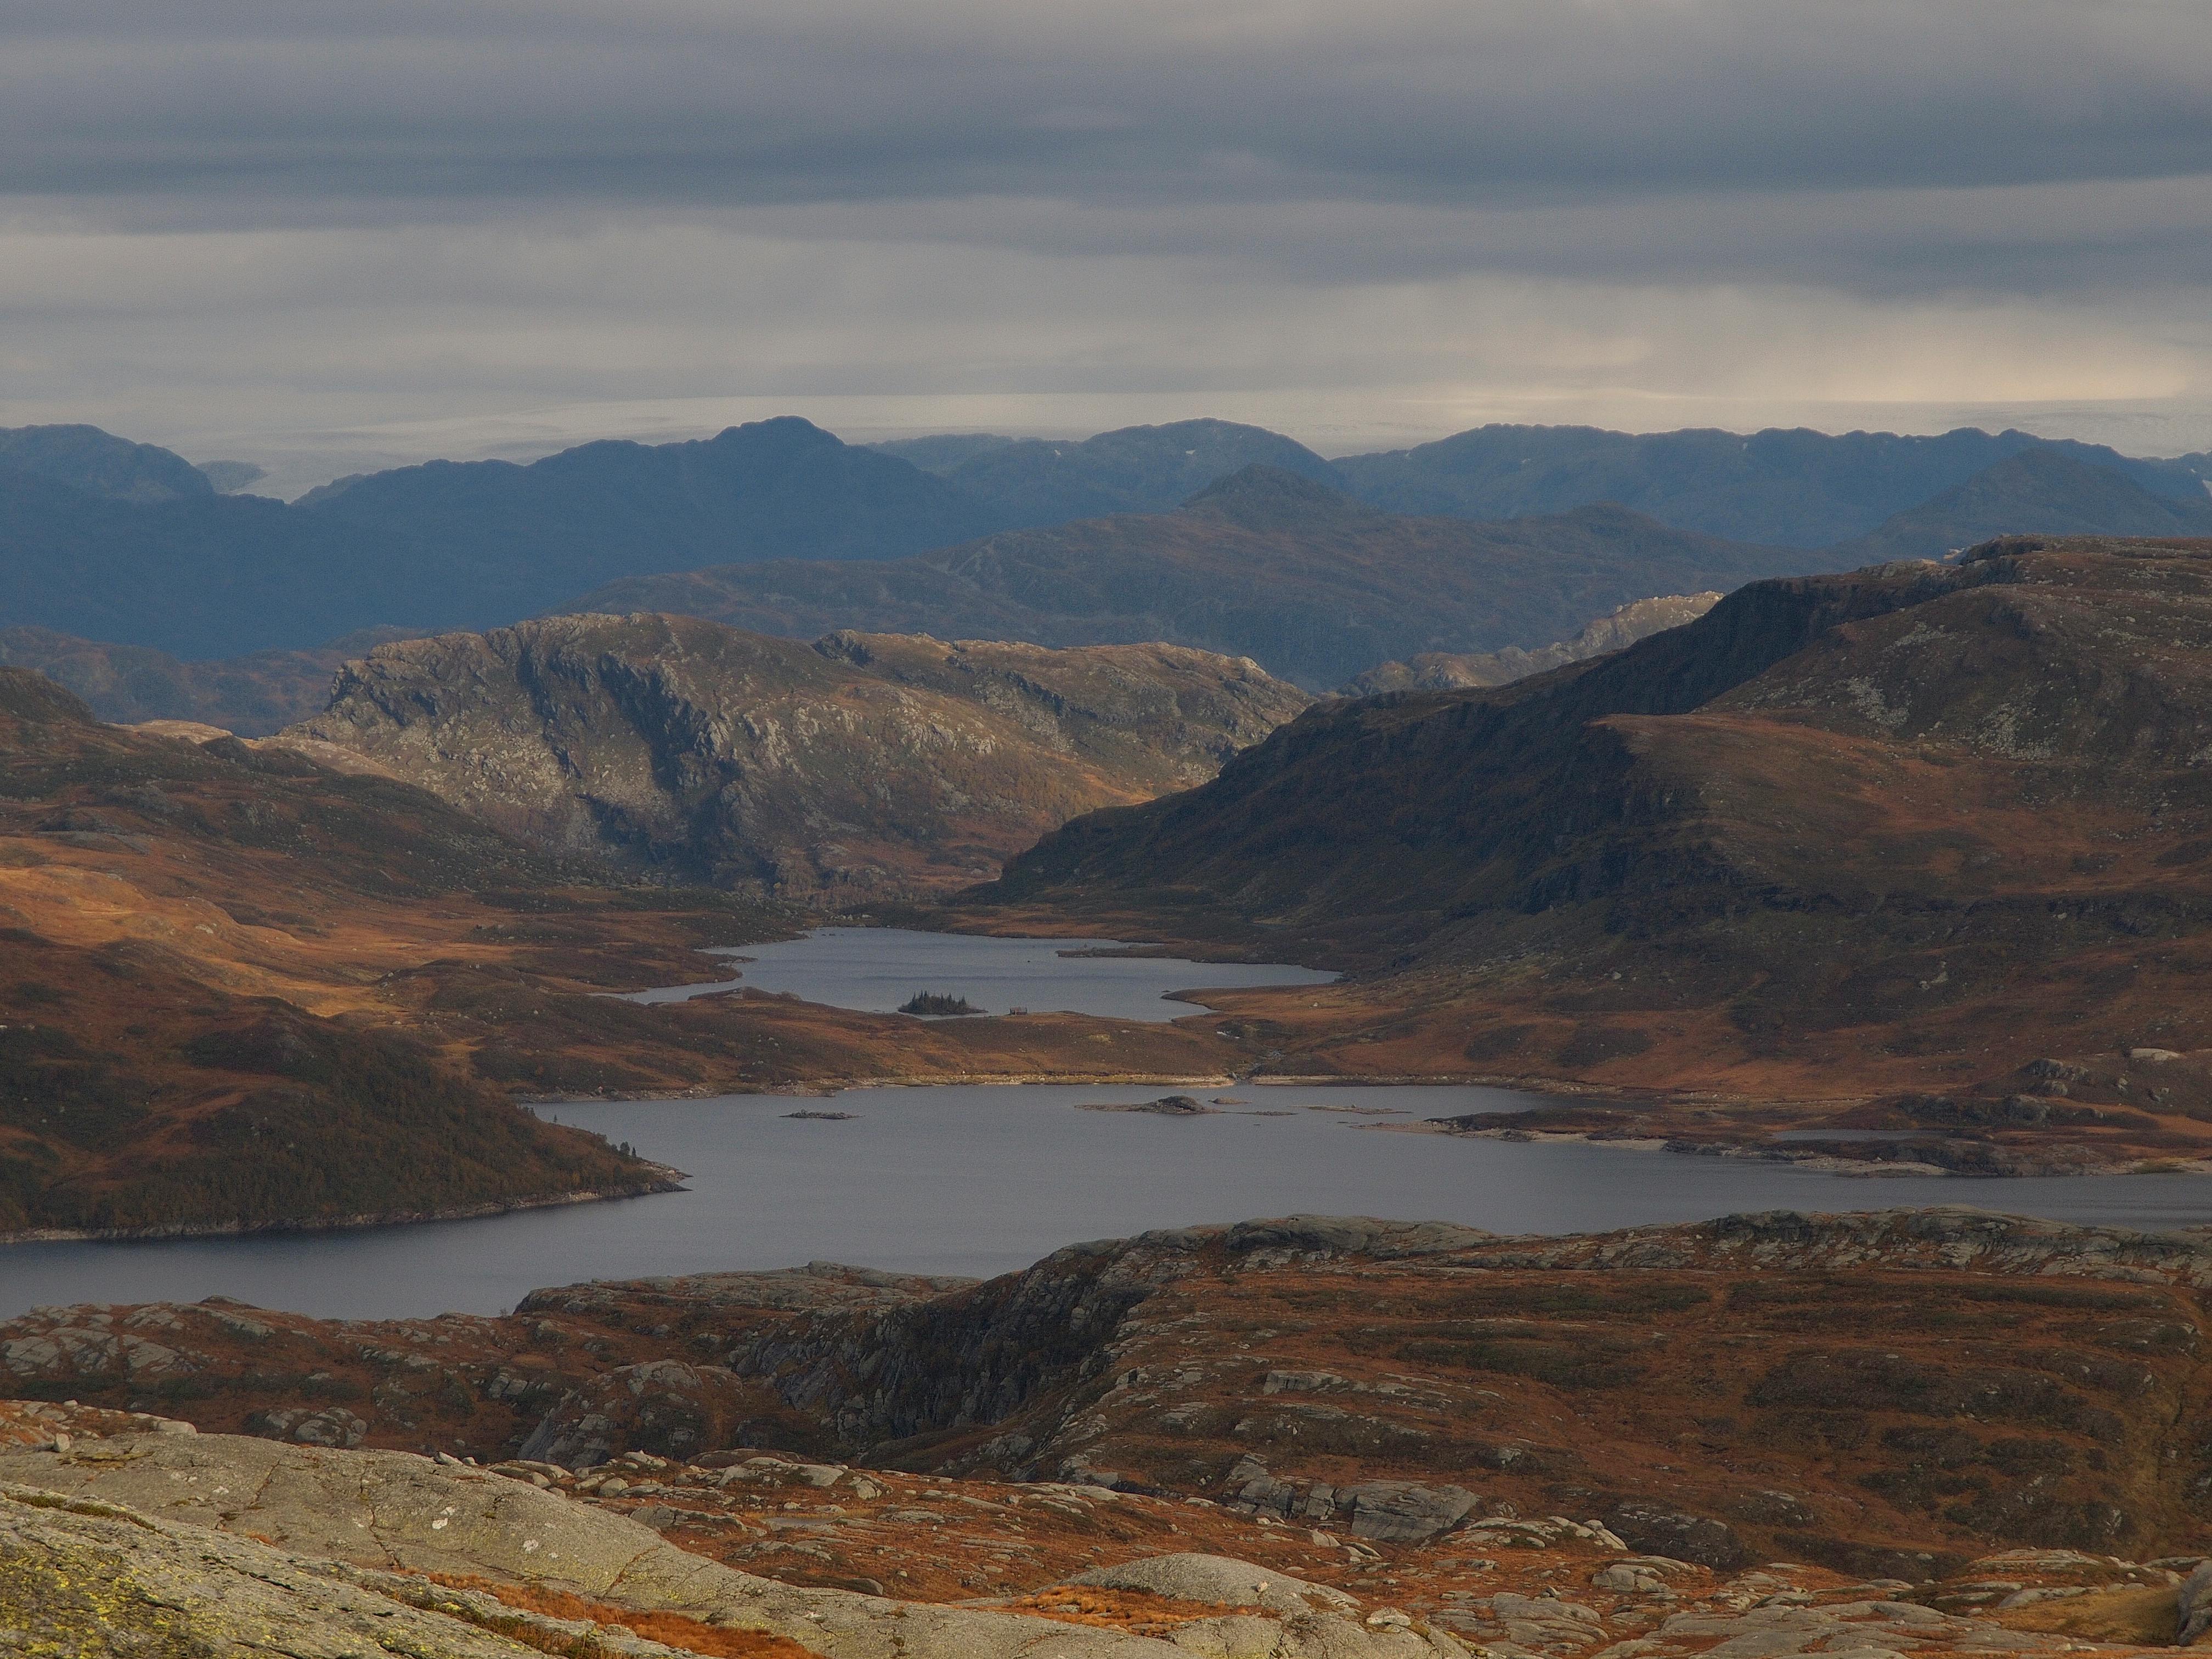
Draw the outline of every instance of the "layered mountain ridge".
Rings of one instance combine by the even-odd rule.
[[[1329,461],[1279,434],[1212,419],[1126,428],[1075,442],[969,438],[856,447],[794,417],[777,417],[683,443],[591,442],[531,463],[441,461],[339,481],[291,503],[217,492],[210,475],[169,452],[78,426],[0,432],[0,622],[204,659],[276,649],[312,649],[366,628],[418,633],[495,626],[566,606],[611,582],[771,560],[895,561],[1005,532],[1047,529],[1103,514],[1159,514],[1245,466],[1261,465],[1403,514],[1484,521],[1560,516],[1610,502],[1691,533],[1796,550],[1796,568],[1832,568],[1863,556],[1814,550],[1881,531],[1888,556],[1939,553],[1990,532],[2192,531],[2204,506],[2205,457],[2142,461],[2094,446],[1966,430],[1929,438],[1790,432],[1628,434],[1552,428],[1486,428],[1412,450]],[[2081,472],[2030,482],[1997,471],[1917,525],[1885,523],[2029,454],[2072,461]],[[932,594],[926,580],[885,597],[912,611],[967,598]],[[1588,617],[1585,613],[1494,644],[1534,647]],[[870,624],[947,633],[989,631],[914,620]],[[1646,579],[1607,605],[1681,583]],[[1376,665],[1373,658],[1313,683],[1316,690]],[[860,620],[839,616],[797,630],[808,635]],[[1492,642],[1457,640],[1437,649],[1493,649]],[[243,475],[231,464],[213,464],[230,487]]]
[[[2022,453],[2050,453],[2124,479],[2145,493],[2202,506],[2212,459],[2203,453],[2154,461],[2123,456],[2107,447],[2042,438],[2012,428],[1995,434],[1968,428],[1929,436],[1859,432],[1839,434],[1771,428],[1747,434],[1710,428],[1633,434],[1581,427],[1486,426],[1407,450],[1346,458],[1335,464],[1346,485],[1363,498],[1401,512],[1500,518],[1552,512],[1593,500],[1611,501],[1681,527],[1735,539],[1815,549],[1848,540]],[[2094,529],[2104,533],[2142,533],[2133,526],[2009,522],[1986,533]]]
[[[1675,531],[1617,507],[1591,506],[1559,515],[1492,524],[1382,513],[1309,478],[1255,465],[1206,487],[1171,514],[1129,514],[999,535],[905,560],[851,565],[777,561],[623,580],[586,597],[582,609],[682,611],[767,632],[805,636],[836,626],[1030,641],[1054,647],[1158,640],[1257,659],[1273,673],[1320,692],[1382,662],[1433,651],[1481,651],[1562,639],[1603,612],[1660,589],[1724,586],[1818,563],[1796,550],[1743,546]]]

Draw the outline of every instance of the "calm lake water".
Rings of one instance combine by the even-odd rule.
[[[1209,963],[1169,957],[1101,956],[1093,953],[1127,948],[1115,940],[983,937],[862,927],[830,927],[793,941],[716,949],[702,954],[730,957],[741,977],[632,993],[627,1000],[649,1003],[679,1000],[743,986],[839,1007],[889,1014],[921,992],[961,997],[982,1012],[1000,1015],[1017,1006],[1033,1012],[1073,1012],[1148,1022],[1166,1022],[1199,1012],[1191,1002],[1166,1000],[1176,991],[1329,983],[1337,975],[1288,965]]]
[[[1188,1091],[1221,1103],[1218,1115],[1181,1118],[1079,1109],[1158,1098],[1158,1086],[877,1087],[828,1097],[736,1096],[696,1101],[570,1103],[540,1109],[690,1172],[688,1192],[406,1228],[139,1243],[62,1243],[0,1247],[0,1318],[41,1304],[191,1300],[213,1294],[327,1316],[368,1317],[507,1310],[531,1288],[582,1280],[836,1261],[894,1269],[986,1275],[1019,1267],[1064,1243],[1167,1226],[1306,1212],[1449,1220],[1502,1231],[1559,1233],[1776,1208],[1834,1211],[1944,1202],[2153,1230],[2212,1223],[2212,1182],[2178,1176],[2000,1180],[1835,1177],[1784,1165],[1562,1143],[1515,1143],[1390,1131],[1425,1117],[1530,1106],[1536,1097],[1480,1088],[1273,1085]],[[1226,982],[1218,966],[1058,956],[1060,944],[831,929],[786,946],[748,947],[747,981],[855,1008],[890,1006],[924,988],[980,1002],[1172,1017],[1189,1006],[1157,1003],[1163,989]],[[848,1112],[842,1121],[791,1113]]]
[[[1560,1143],[1517,1143],[1389,1132],[1375,1125],[1529,1103],[1530,1097],[1469,1087],[1276,1086],[1195,1092],[1249,1103],[1218,1115],[1176,1118],[1077,1110],[1079,1104],[1156,1098],[1156,1088],[1026,1085],[883,1088],[822,1097],[731,1097],[706,1100],[545,1107],[546,1115],[607,1135],[691,1172],[691,1190],[655,1197],[405,1228],[148,1243],[19,1245],[0,1249],[0,1317],[37,1304],[192,1299],[217,1292],[262,1305],[354,1317],[505,1310],[531,1288],[577,1280],[836,1261],[902,1270],[988,1274],[1019,1267],[1063,1243],[1164,1226],[1306,1212],[1444,1219],[1506,1231],[1565,1232],[1778,1207],[1833,1210],[1948,1202],[2153,1229],[2212,1222],[2212,1182],[2177,1176],[1992,1180],[1835,1177],[1774,1164]],[[847,1121],[791,1117],[798,1110],[852,1112]]]

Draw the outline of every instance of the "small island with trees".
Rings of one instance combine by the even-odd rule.
[[[900,1006],[897,1012],[904,1014],[924,1017],[947,1017],[979,1015],[988,1012],[971,1004],[963,997],[931,993],[919,993]]]

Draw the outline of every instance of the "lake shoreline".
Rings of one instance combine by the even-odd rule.
[[[290,1234],[313,1234],[404,1227],[439,1222],[478,1219],[515,1212],[650,1197],[688,1190],[689,1175],[665,1165],[651,1164],[657,1174],[637,1185],[617,1189],[541,1195],[427,1210],[369,1212],[346,1217],[286,1219],[261,1223],[173,1223],[143,1228],[84,1229],[29,1229],[0,1233],[0,1246],[63,1243],[143,1243]]]

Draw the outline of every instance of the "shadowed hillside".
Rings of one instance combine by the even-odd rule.
[[[9,917],[0,952],[0,1236],[22,1230],[244,1229],[487,1209],[653,1188],[665,1175],[579,1133],[540,1123],[384,1018],[360,1019],[365,981],[418,958],[429,937],[422,912],[497,910],[483,895],[553,884],[550,866],[420,792],[226,744],[205,748],[99,726],[78,702],[35,674],[0,669],[0,898]]]
[[[213,661],[185,661],[148,647],[88,641],[41,628],[0,628],[0,665],[39,671],[80,697],[103,720],[128,725],[161,719],[197,721],[248,737],[264,736],[320,712],[327,703],[333,677],[343,662],[405,630],[369,629],[315,649],[261,652]]]
[[[2212,731],[2212,543],[2021,540],[1990,544],[1956,566],[1916,563],[1750,586],[1694,622],[1619,653],[1491,691],[1406,693],[1317,707],[1190,793],[1076,821],[1015,863],[984,902],[1383,967],[1400,1018],[1370,1027],[1364,1048],[1319,1048],[1354,1070],[1468,1070],[1842,1095],[1893,1087],[2014,1090],[2013,1068],[2039,1056],[2212,1047],[2212,1016],[2195,988],[2212,921],[2212,801],[2199,775]],[[1350,1004],[1327,1012],[1340,1031],[1366,1018]]]

